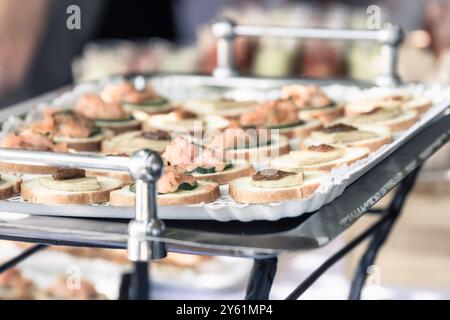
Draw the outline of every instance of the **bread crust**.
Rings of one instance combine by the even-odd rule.
[[[276,144],[272,144],[268,146],[263,147],[242,149],[232,150],[226,150],[226,156],[228,160],[232,160],[231,159],[239,161],[245,160],[246,162],[253,163],[257,163],[264,159],[269,158],[275,156],[273,155],[280,156],[286,154],[290,151],[289,143],[286,137],[281,136],[276,140]]]
[[[209,174],[194,174],[195,178],[200,181],[211,181],[219,184],[220,185],[226,184],[235,179],[242,177],[248,176],[253,174],[254,172],[253,166],[249,165],[237,165],[236,164],[237,168],[228,170],[221,172]]]
[[[393,139],[391,135],[387,135],[389,136],[381,136],[377,138],[354,142],[349,143],[345,144],[334,144],[337,145],[344,145],[350,147],[363,147],[367,148],[371,151],[369,152],[374,152],[376,151],[384,145],[390,143],[394,140]],[[315,144],[315,142],[311,140],[306,139],[301,142],[300,148],[303,150],[307,150],[309,146]],[[320,142],[316,143],[320,145]]]
[[[315,110],[302,110],[300,109],[299,113],[299,117],[307,119],[310,118],[319,120],[322,124],[327,125],[331,123],[338,118],[344,115],[344,106],[342,105],[336,105],[335,107]]]
[[[96,176],[113,178],[122,181],[123,184],[130,184],[134,183],[134,179],[132,178],[128,172],[116,171],[109,171],[103,170],[105,171],[99,170],[92,170],[88,169],[87,171],[86,169],[86,176]]]
[[[205,203],[216,201],[220,196],[220,191],[218,183],[201,181],[200,180],[199,185],[202,189],[200,193],[198,189],[192,190],[197,192],[193,194],[189,192],[161,195],[157,195],[157,204],[160,206],[172,206],[196,204],[204,202]],[[135,194],[127,191],[128,186],[110,193],[110,203],[114,206],[135,206]]]
[[[131,121],[126,121],[123,123],[111,123],[111,125],[105,124],[96,124],[103,129],[105,129],[109,130],[115,135],[116,135],[130,131],[137,131],[141,130],[142,126],[141,122],[137,120],[129,120]]]
[[[261,191],[257,192],[247,191],[237,187],[234,183],[230,183],[229,188],[229,193],[232,198],[236,201],[240,203],[256,204],[261,203],[275,203],[287,200],[291,200],[300,199],[303,197],[303,192],[302,187],[298,186],[299,187],[286,188],[282,190],[264,189],[260,187]]]
[[[246,181],[242,179],[252,179],[250,178],[242,178],[231,182],[229,185],[229,194],[236,202],[250,204],[256,204],[273,203],[291,200],[296,200],[306,198],[313,194],[320,185],[321,181],[320,179],[316,179],[308,181],[301,186],[285,188],[259,188],[256,190],[247,190],[243,187],[239,187],[239,181]]]
[[[108,202],[111,191],[121,188],[123,184],[119,181],[114,185],[97,191],[81,192],[65,192],[59,193],[51,192],[55,190],[45,188],[45,190],[39,190],[39,188],[44,188],[39,184],[38,179],[32,179],[22,183],[21,190],[21,195],[24,200],[34,203],[53,204],[61,205],[66,204],[90,204]]]
[[[322,127],[322,123],[316,120],[312,120],[315,121],[310,124],[311,125],[306,125],[289,128],[282,129],[278,129],[280,134],[285,136],[290,139],[295,138],[302,138],[306,137],[310,135],[312,131],[316,131],[321,129]]]
[[[23,164],[16,163],[2,162],[0,160],[0,172],[16,172],[20,173],[39,174],[48,174],[54,171],[58,167],[52,167],[39,165]]]

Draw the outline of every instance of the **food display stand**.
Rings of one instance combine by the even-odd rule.
[[[370,238],[369,246],[363,255],[353,279],[349,299],[360,299],[366,276],[367,267],[371,265],[401,212],[405,200],[414,183],[417,173],[424,162],[450,139],[450,115],[448,111],[450,103],[441,105],[441,112],[435,114],[400,143],[397,148],[349,185],[338,198],[315,211],[277,221],[225,222],[206,220],[159,220],[156,198],[155,184],[161,173],[163,164],[160,155],[150,150],[137,151],[130,159],[96,155],[51,153],[5,149],[0,149],[0,158],[4,161],[32,162],[52,166],[124,171],[128,171],[136,181],[136,203],[134,219],[120,219],[58,216],[58,212],[36,212],[32,214],[26,210],[27,203],[5,204],[0,210],[0,239],[36,243],[33,247],[0,266],[0,272],[7,270],[33,254],[50,246],[72,246],[98,248],[127,249],[129,259],[135,267],[129,274],[124,274],[121,281],[120,299],[149,299],[148,265],[151,261],[163,259],[168,252],[205,255],[222,255],[254,260],[245,298],[249,300],[269,298],[269,294],[277,268],[277,257],[284,253],[314,250],[329,244],[365,214],[373,213],[380,217],[376,223],[358,235],[327,260],[290,294],[286,299],[297,299],[331,266],[363,241]],[[238,26],[229,21],[222,21],[213,25],[213,30],[218,39],[218,66],[213,77],[186,75],[149,75],[145,77],[182,81],[203,86],[252,88],[279,87],[287,83],[308,83],[312,81],[295,79],[270,79],[239,77],[233,69],[232,56],[232,44],[234,36],[257,36],[266,35],[286,37],[354,40],[374,40],[382,43],[381,52],[386,63],[377,81],[377,85],[395,85],[399,83],[396,74],[396,52],[401,39],[401,31],[396,27],[373,31],[299,29]],[[37,104],[58,96],[69,88],[64,88],[12,107],[0,113],[2,119],[25,112]],[[373,210],[372,206],[396,187],[392,202],[386,208]],[[369,84],[346,81],[316,81],[317,84],[338,83],[365,86]]]

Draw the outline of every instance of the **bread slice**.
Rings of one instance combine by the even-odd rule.
[[[331,145],[338,147],[342,146],[364,148],[369,148],[370,152],[374,152],[384,145],[391,143],[393,139],[389,129],[385,127],[366,125],[356,126],[361,130],[370,131],[376,133],[378,137],[345,143],[335,143]],[[318,145],[328,143],[316,138],[312,136],[301,141],[300,147],[301,149],[306,150],[309,146],[314,145]]]
[[[87,169],[86,172],[86,176],[107,177],[119,180],[125,185],[126,184],[130,184],[134,183],[134,179],[130,176],[129,172],[122,171],[104,170],[93,170]]]
[[[122,120],[118,121],[110,120],[96,120],[96,126],[97,126],[103,129],[107,129],[113,132],[114,136],[125,132],[132,131],[141,130],[142,125],[140,121],[135,119],[131,119],[129,120]]]
[[[431,108],[433,104],[429,98],[423,97],[419,97],[405,96],[404,100],[397,103],[387,104],[380,98],[368,99],[355,101],[350,103],[345,106],[345,115],[350,116],[369,112],[376,108],[381,106],[386,108],[393,107],[399,107],[406,111],[415,111],[419,114],[423,114]]]
[[[207,174],[200,174],[195,172],[191,174],[198,180],[203,181],[211,181],[219,184],[220,185],[226,184],[235,179],[253,174],[254,170],[252,165],[244,164],[236,164],[231,168],[224,171],[215,173]]]
[[[48,174],[53,172],[58,167],[53,167],[40,165],[30,164],[15,163],[9,162],[1,162],[0,160],[0,172],[24,173],[35,174]]]
[[[142,129],[146,131],[154,130],[154,129],[172,132],[190,133],[194,132],[210,130],[215,130],[220,131],[225,129],[230,126],[230,121],[222,117],[215,115],[208,115],[192,119],[179,119],[170,114],[159,114],[150,116],[137,111],[133,115],[142,121]]]
[[[413,110],[419,113],[420,114],[422,114],[428,111],[433,105],[432,101],[429,99],[425,97],[416,97],[418,98],[414,98],[407,102],[402,105],[402,107],[405,111],[409,110]]]
[[[169,194],[159,194],[157,197],[157,202],[159,206],[174,206],[187,205],[212,202],[218,199],[220,195],[219,185],[217,183],[204,181],[199,181],[196,189],[188,191],[180,191]],[[122,187],[122,189],[111,192],[110,199],[110,203],[114,206],[135,206],[135,194],[129,190],[129,186]]]
[[[19,193],[20,193],[20,187],[22,180],[14,175],[2,174],[0,176],[0,200],[8,199],[9,198]]]
[[[202,115],[216,115],[231,119],[235,119],[239,118],[242,114],[247,112],[252,109],[258,105],[257,101],[248,100],[244,101],[228,100],[215,100],[198,99],[187,101],[183,106],[183,108],[191,112]]]
[[[259,163],[272,157],[275,157],[289,153],[290,147],[288,138],[282,135],[272,135],[270,144],[265,146],[255,147],[251,148],[231,149],[225,151],[225,155],[227,160],[231,161],[235,161],[238,163],[242,163],[247,162],[253,164]]]
[[[349,165],[359,160],[366,158],[369,154],[370,150],[367,148],[344,148],[344,154],[340,158],[335,160],[324,162],[319,162],[316,164],[306,165],[300,166],[294,157],[296,153],[302,152],[300,151],[293,151],[289,154],[271,160],[270,165],[272,168],[284,171],[293,171],[297,172],[304,171],[330,171],[335,168],[339,167],[346,164]]]
[[[60,191],[44,187],[39,182],[39,178],[26,181],[22,183],[21,190],[21,195],[23,199],[34,203],[53,204],[63,205],[66,204],[90,204],[108,202],[109,200],[109,195],[111,191],[121,188],[123,184],[120,180],[104,177],[98,177],[98,181],[101,185],[101,189],[96,191],[76,192]]]
[[[373,125],[387,127],[392,132],[397,132],[406,130],[414,124],[419,120],[419,114],[415,111],[411,110],[409,111],[405,111],[397,117],[391,119],[380,121],[372,122],[369,124]],[[352,120],[352,116],[344,118],[339,119],[335,122],[338,122],[352,125],[367,124],[365,123],[356,123]]]
[[[340,104],[337,104],[329,107],[318,108],[300,109],[299,114],[299,118],[302,119],[309,120],[314,119],[319,120],[323,124],[327,125],[331,123],[338,118],[342,117],[344,114],[344,105]]]
[[[141,137],[142,133],[141,131],[131,131],[129,132],[123,133],[105,140],[101,144],[101,152],[105,154],[125,154],[130,155],[136,151],[143,149],[150,149],[162,153],[165,149],[170,143],[170,140],[152,140]]]
[[[229,194],[236,202],[249,204],[274,203],[289,200],[293,200],[306,198],[312,195],[326,176],[326,172],[312,171],[304,172],[303,184],[298,186],[292,187],[270,188],[263,188],[252,186],[251,177],[246,177],[234,180],[229,185]]]
[[[289,138],[303,138],[309,136],[313,130],[314,131],[319,130],[322,126],[321,122],[317,120],[313,119],[314,120],[307,120],[304,124],[286,128],[281,128],[271,127],[267,129],[269,129],[278,130],[279,134],[281,134]]]
[[[82,152],[96,152],[100,151],[102,141],[109,136],[113,134],[111,131],[105,131],[91,137],[85,138],[74,138],[70,137],[58,136],[53,137],[53,141],[57,143],[66,143],[69,149],[71,149]]]
[[[123,107],[126,112],[132,113],[135,111],[140,111],[144,112],[148,114],[157,114],[171,112],[169,111],[173,110],[173,106],[171,102],[162,98],[163,99],[161,104],[155,105],[136,104],[125,102],[123,103]]]

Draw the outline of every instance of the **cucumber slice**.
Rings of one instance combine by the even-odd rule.
[[[180,191],[188,191],[196,189],[198,186],[198,184],[196,183],[192,184],[192,185],[188,183],[183,183],[181,184],[180,184],[177,190],[177,192]]]
[[[156,98],[144,101],[140,103],[126,103],[129,105],[143,107],[154,107],[164,105],[170,102],[165,98],[163,97],[158,97]]]
[[[192,172],[200,174],[211,174],[216,173],[216,169],[214,167],[210,168],[197,167],[197,168],[192,171]],[[233,167],[233,164],[226,164],[224,170],[224,171]]]

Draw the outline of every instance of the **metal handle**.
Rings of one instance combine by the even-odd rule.
[[[158,259],[163,259],[166,255],[166,251],[164,243],[154,241],[150,242],[146,240],[146,236],[160,236],[165,228],[163,221],[158,219],[157,212],[157,202],[156,183],[163,171],[163,161],[159,154],[150,150],[141,150],[136,152],[132,155],[129,167],[130,172],[136,183],[136,202],[135,206],[136,212],[135,220],[131,221],[129,226],[128,257],[130,261],[143,262]]]
[[[235,36],[256,37],[267,36],[285,38],[304,38],[337,40],[356,41],[361,40],[376,41],[382,43],[381,52],[381,59],[382,63],[379,75],[375,81],[378,86],[395,86],[401,83],[400,79],[397,73],[397,58],[398,48],[403,39],[403,33],[400,27],[396,25],[388,24],[382,29],[378,30],[365,30],[302,28],[274,27],[255,26],[245,25],[237,25],[231,20],[222,20],[215,22],[212,26],[212,31],[217,39],[217,66],[213,73],[214,77],[230,77],[238,75],[234,63],[233,45]]]
[[[90,169],[96,169],[122,171],[129,171],[132,176],[136,181],[136,215],[134,220],[130,222],[129,231],[128,253],[130,261],[147,261],[166,257],[166,252],[164,243],[158,242],[147,242],[146,235],[159,236],[164,230],[164,225],[162,221],[158,219],[157,212],[156,189],[155,185],[161,174],[163,169],[163,162],[158,153],[150,150],[142,150],[133,154],[131,158],[85,154],[79,154],[44,152],[24,150],[0,148],[0,160],[7,162],[15,162],[62,167],[76,167]]]

